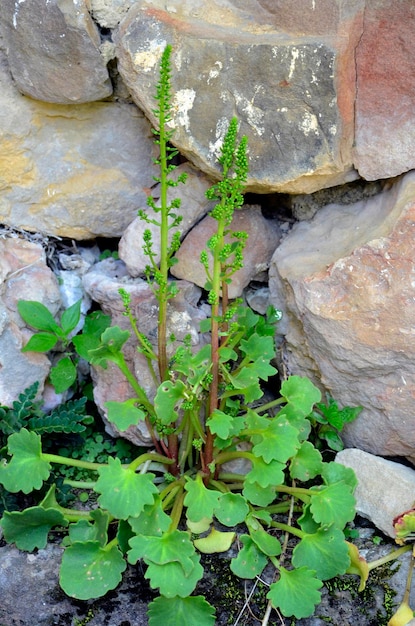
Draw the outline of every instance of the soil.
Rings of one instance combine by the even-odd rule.
[[[61,547],[52,543],[44,549],[31,554],[20,552],[14,547],[0,542],[0,626],[94,626],[146,626],[148,622],[146,614],[147,605],[155,596],[144,577],[144,570],[138,565],[128,567],[118,588],[99,600],[80,601],[69,598],[60,588],[58,582],[59,563],[62,551]],[[366,590],[358,594],[358,579],[354,576],[346,576],[327,582],[322,591],[322,603],[317,607],[314,617],[296,620],[282,617],[272,610],[267,626],[325,626],[329,624],[337,626],[386,626],[395,604],[399,604],[404,589],[409,561],[407,552],[400,562],[374,570],[371,574]],[[268,604],[266,597],[268,586],[273,580],[273,572],[265,570],[259,581],[243,581],[233,575],[229,568],[229,554],[221,555],[203,556],[205,576],[196,589],[195,595],[203,594],[216,609],[217,615],[216,626],[260,626]],[[358,520],[359,537],[355,542],[367,560],[373,560],[389,552],[396,545],[390,540],[382,539],[379,546],[372,539],[380,534],[364,520]]]

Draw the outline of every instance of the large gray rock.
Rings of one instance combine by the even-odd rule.
[[[415,471],[408,467],[373,455],[358,449],[349,448],[339,452],[336,456],[336,461],[353,469],[358,480],[358,484],[354,494],[356,499],[356,509],[358,514],[370,520],[377,528],[390,537],[395,538],[393,523],[394,518],[413,507],[415,488]]]
[[[47,266],[45,253],[41,245],[20,239],[8,238],[0,240],[0,404],[10,406],[24,390],[35,382],[40,382],[40,393],[50,369],[50,363],[47,355],[32,352],[22,353],[22,349],[33,333],[33,329],[28,329],[17,311],[17,303],[19,299],[41,301],[53,314],[57,313],[61,303],[58,283],[52,272]]]
[[[137,208],[145,204],[147,194],[157,170],[152,162],[153,146],[149,124],[142,114],[132,105],[120,103],[95,103],[79,105],[57,105],[37,102],[21,95],[12,83],[5,58],[0,49],[0,223],[20,229],[82,240],[97,237],[119,237],[136,215]]]
[[[270,269],[270,288],[272,304],[286,312],[279,330],[286,335],[286,362],[293,373],[307,375],[328,390],[343,405],[361,405],[364,409],[356,421],[346,427],[345,440],[348,446],[361,448],[378,455],[403,455],[415,462],[415,347],[414,330],[415,308],[415,249],[413,242],[415,215],[415,172],[410,172],[390,189],[375,197],[347,206],[330,205],[318,212],[312,221],[297,223],[275,252]]]
[[[251,159],[248,188],[257,191],[277,191],[305,193],[353,179],[356,175],[352,167],[351,150],[353,141],[354,71],[354,49],[361,34],[363,0],[333,2],[336,10],[327,12],[326,3],[316,3],[312,22],[307,12],[297,12],[292,18],[292,2],[276,7],[271,3],[247,0],[243,3],[218,0],[208,3],[187,1],[139,0],[131,8],[116,34],[117,55],[119,59],[119,70],[136,103],[154,120],[154,95],[159,73],[160,56],[167,42],[173,44],[172,66],[174,143],[197,166],[212,176],[218,177],[217,158],[229,118],[236,115],[240,121],[240,132],[248,136]],[[307,37],[300,35],[306,27]]]
[[[23,94],[42,101],[65,104],[70,103],[83,103],[106,98],[112,93],[112,87],[104,59],[100,53],[100,34],[88,11],[88,4],[86,0],[33,0],[29,2],[10,0],[2,0],[2,28],[8,55],[11,73],[18,88]]]

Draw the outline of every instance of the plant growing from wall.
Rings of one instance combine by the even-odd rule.
[[[262,384],[277,373],[272,363],[275,354],[274,335],[278,314],[271,308],[264,318],[226,296],[233,274],[242,266],[246,233],[232,231],[232,215],[243,203],[242,193],[248,170],[246,137],[238,138],[238,121],[231,119],[218,161],[223,175],[208,193],[215,204],[211,214],[218,226],[201,253],[201,261],[206,270],[206,289],[213,314],[201,330],[210,332],[211,342],[194,353],[186,343],[169,356],[167,329],[168,302],[178,290],[167,274],[179,244],[179,236],[170,232],[179,224],[179,201],[167,202],[167,188],[185,181],[171,179],[175,149],[169,146],[171,114],[170,45],[162,55],[157,102],[159,160],[161,192],[160,208],[150,199],[152,212],[141,217],[160,226],[161,260],[157,265],[150,230],[145,231],[143,246],[149,260],[146,275],[159,303],[159,332],[157,349],[142,333],[133,313],[127,288],[120,293],[138,345],[158,386],[153,402],[128,368],[122,349],[131,333],[116,326],[107,327],[86,355],[95,367],[107,367],[110,362],[121,368],[136,395],[125,402],[108,402],[108,418],[122,431],[144,420],[153,439],[154,450],[139,454],[132,462],[123,465],[117,457],[98,463],[43,452],[41,436],[24,428],[8,437],[7,454],[0,466],[0,482],[8,491],[28,493],[40,488],[51,472],[52,464],[86,468],[97,476],[86,485],[98,495],[98,509],[89,511],[70,510],[58,505],[53,485],[38,505],[20,512],[6,512],[1,521],[5,539],[26,550],[44,547],[52,526],[69,528],[60,571],[60,585],[69,596],[80,599],[98,598],[117,586],[128,562],[134,565],[139,561],[146,566],[145,577],[160,594],[149,606],[149,625],[213,626],[215,609],[201,595],[192,595],[203,575],[200,553],[226,552],[236,541],[240,552],[230,562],[231,572],[247,580],[259,576],[267,565],[272,565],[276,573],[268,594],[269,606],[286,616],[305,617],[313,614],[324,581],[347,571],[353,555],[342,531],[355,514],[353,491],[356,483],[353,471],[334,462],[327,462],[309,439],[320,392],[307,378],[292,376],[282,383],[280,398],[261,405]],[[245,464],[242,473],[233,467],[236,460]]]

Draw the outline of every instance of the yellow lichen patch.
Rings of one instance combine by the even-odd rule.
[[[116,189],[125,189],[130,183],[120,170],[113,168],[110,169],[100,168],[89,163],[83,163],[83,169],[77,172],[74,165],[74,174],[62,181],[48,184],[45,189],[43,194],[30,209],[30,214],[41,212],[49,205],[58,202],[68,202],[68,199],[75,196],[89,196],[95,192],[102,193],[105,189],[112,192]]]
[[[36,177],[36,168],[33,162],[28,156],[23,146],[21,139],[16,138],[12,139],[5,139],[0,142],[0,189],[5,189],[14,185],[25,186],[32,185]]]

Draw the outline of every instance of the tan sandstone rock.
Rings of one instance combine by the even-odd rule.
[[[279,328],[286,335],[287,361],[292,372],[309,375],[344,405],[361,405],[365,409],[356,421],[346,428],[345,439],[348,446],[361,448],[378,455],[403,455],[415,462],[415,271],[414,231],[415,227],[415,171],[403,177],[395,186],[379,195],[354,205],[325,207],[310,221],[297,224],[275,252],[270,269],[271,302],[286,313]]]

